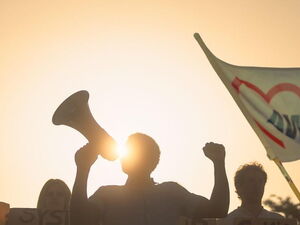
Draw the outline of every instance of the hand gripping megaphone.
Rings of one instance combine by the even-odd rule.
[[[75,93],[70,96],[60,104],[53,115],[52,120],[53,124],[58,125],[65,125],[73,128],[80,132],[84,136],[85,136],[90,143],[96,144],[99,149],[99,154],[105,159],[113,161],[118,158],[117,152],[116,143],[114,139],[97,123],[90,111],[88,103],[89,95],[87,91],[83,90]]]

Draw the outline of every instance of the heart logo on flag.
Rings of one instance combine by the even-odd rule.
[[[287,91],[295,93],[299,98],[300,96],[300,88],[297,86],[293,84],[289,83],[282,83],[278,84],[273,87],[265,94],[263,91],[253,84],[247,81],[242,80],[236,77],[235,78],[232,82],[232,86],[239,92],[239,86],[243,84],[257,93],[268,103],[270,103],[270,102],[274,96],[280,92]]]
[[[265,93],[259,88],[255,85],[250,82],[235,77],[231,84],[236,91],[240,94],[240,86],[243,84],[254,91],[259,95],[269,104],[273,100],[271,99],[279,93],[286,91],[291,92],[295,94],[300,98],[300,88],[294,84],[288,83],[282,83],[278,84],[273,87],[266,93]],[[300,133],[300,115],[292,115],[291,118],[287,115],[282,115],[275,110],[274,109],[271,118],[267,122],[271,123],[274,127],[282,133],[289,137],[293,139],[297,136],[297,128]],[[263,125],[259,123],[255,120],[256,123],[262,132],[272,140],[283,148],[285,148],[283,141],[276,137],[267,130]],[[283,127],[285,121],[287,129],[284,131]]]

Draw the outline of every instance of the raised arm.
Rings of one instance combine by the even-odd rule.
[[[201,207],[198,212],[199,212],[198,217],[215,218],[221,218],[226,216],[228,212],[229,204],[229,187],[225,169],[225,149],[223,145],[210,142],[205,145],[203,149],[204,153],[207,158],[211,159],[214,165],[214,187],[211,196],[210,200],[206,201]]]
[[[77,171],[72,193],[70,207],[70,225],[94,225],[97,217],[97,211],[96,207],[92,204],[88,202],[87,191],[87,182],[90,169],[93,164],[97,159],[98,155],[95,148],[96,147],[89,143],[83,147],[76,152],[75,156],[75,160],[77,167]]]

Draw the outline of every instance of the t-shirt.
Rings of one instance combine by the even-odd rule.
[[[99,188],[89,199],[90,202],[96,205],[99,210],[99,222],[96,224],[107,225],[177,225],[180,217],[181,216],[192,218],[198,208],[205,204],[208,200],[201,196],[188,192],[185,188],[174,182],[164,182],[164,183],[152,185],[145,189],[138,189],[127,185],[121,186],[104,186]]]
[[[233,225],[235,217],[236,218],[242,218],[249,219],[256,218],[275,219],[283,219],[284,217],[279,214],[272,212],[267,210],[262,207],[262,209],[258,216],[253,216],[247,209],[240,207],[237,208],[227,215],[227,217],[222,221],[224,221],[224,225]]]

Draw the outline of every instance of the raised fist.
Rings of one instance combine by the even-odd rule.
[[[224,161],[225,157],[225,149],[223,145],[221,144],[214,143],[212,142],[208,142],[210,143],[205,143],[207,144],[203,147],[203,151],[206,157],[210,159],[214,162],[220,161]]]

